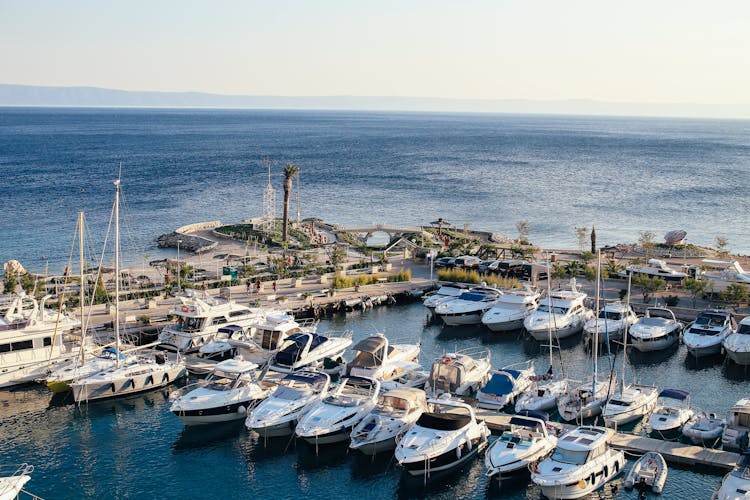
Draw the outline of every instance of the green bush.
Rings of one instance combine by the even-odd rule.
[[[455,282],[479,284],[484,282],[488,285],[495,286],[501,288],[520,288],[520,284],[518,280],[510,278],[504,278],[496,275],[488,274],[480,274],[475,270],[451,269],[442,269],[438,271],[438,279],[445,281],[451,281]]]

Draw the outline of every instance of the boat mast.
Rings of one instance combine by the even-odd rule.
[[[628,322],[628,327],[624,330],[623,337],[623,364],[621,378],[621,385],[624,384],[624,380],[626,371],[627,361],[627,348],[628,334],[630,325]],[[626,298],[626,309],[625,313],[628,314],[630,310],[630,306],[631,282],[632,276],[628,274],[628,280]]]
[[[115,189],[115,203],[114,207],[115,223],[115,258],[114,262],[115,274],[115,315],[114,322],[116,351],[116,366],[119,366],[120,348],[121,350],[119,328],[119,309],[120,287],[119,251],[119,208],[120,178],[114,181]]]
[[[84,212],[80,211],[78,215],[79,262],[79,278],[80,282],[79,293],[81,323],[81,365],[83,365],[85,358],[85,351],[84,344],[86,329],[84,309],[85,298],[84,287],[84,249],[83,245],[84,227]]]
[[[593,381],[592,394],[596,394],[596,390],[598,367],[598,353],[599,331],[599,319],[600,297],[600,282],[601,260],[601,252],[599,248],[597,251],[597,261],[596,284],[596,308],[595,329],[594,340],[592,350],[593,350],[594,366]]]

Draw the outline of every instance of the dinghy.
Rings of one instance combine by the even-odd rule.
[[[712,446],[720,440],[727,422],[715,414],[703,412],[693,416],[683,427],[682,434],[693,442],[694,444]]]
[[[637,488],[641,490],[649,490],[655,493],[660,494],[663,490],[664,485],[666,481],[668,471],[666,462],[662,455],[656,452],[647,452],[635,463],[628,473],[624,482],[625,487],[629,489],[633,488]]]

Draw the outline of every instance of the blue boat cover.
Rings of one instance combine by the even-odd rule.
[[[485,299],[486,295],[482,293],[470,292],[463,292],[459,297],[459,299],[469,301],[481,301]]]
[[[297,372],[295,373],[291,373],[284,377],[285,380],[295,380],[315,385],[322,383],[326,380],[326,375],[321,373],[303,372]]]
[[[536,418],[546,422],[549,420],[549,415],[547,412],[532,410],[521,410],[515,414],[522,417],[527,417]]]
[[[518,370],[508,369],[501,370],[511,375],[514,379],[518,379],[520,377],[520,373]]]
[[[681,400],[685,400],[689,396],[689,392],[683,390],[675,389],[664,389],[659,393],[659,397],[666,397]]]
[[[514,381],[507,374],[501,373],[494,373],[485,386],[479,391],[483,393],[495,395],[503,395],[511,393],[514,388]]]

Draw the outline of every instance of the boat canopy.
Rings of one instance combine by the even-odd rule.
[[[680,400],[686,400],[689,396],[689,392],[684,390],[676,389],[664,389],[659,393],[659,397],[663,397],[675,399]]]
[[[347,384],[353,386],[369,389],[377,386],[377,382],[374,380],[366,377],[352,376],[348,376],[346,377],[342,377],[341,382],[343,384]]]
[[[239,333],[244,333],[244,329],[240,326],[236,325],[227,325],[218,329],[218,333],[225,333],[229,335],[230,337],[232,334]]]
[[[426,407],[426,396],[423,390],[413,388],[398,388],[388,391],[382,395],[384,402],[399,409],[403,409],[404,410],[413,408]],[[398,400],[403,401],[403,405],[398,403]]]
[[[386,355],[386,346],[388,346],[388,342],[386,338],[380,335],[376,335],[365,339],[358,343],[351,349],[358,352],[351,364],[354,367],[368,368],[375,367],[382,365],[384,360],[393,349],[389,348]]]
[[[524,409],[515,414],[516,416],[525,417],[535,418],[547,422],[549,419],[549,414],[543,411],[531,410]]]
[[[543,424],[535,419],[526,418],[518,416],[512,416],[509,422],[511,426],[520,426],[532,428],[536,428]]]
[[[259,366],[251,362],[237,359],[232,359],[224,361],[217,364],[214,369],[216,371],[220,371],[226,373],[230,373],[234,374],[243,373],[257,369]]]
[[[419,418],[416,423],[417,426],[437,430],[446,431],[459,430],[471,423],[471,416],[463,414],[441,413],[424,412]]]
[[[461,300],[477,302],[484,301],[488,297],[486,293],[476,292],[463,292],[458,298]]]
[[[488,382],[481,390],[482,394],[503,395],[511,393],[514,389],[514,378],[505,373],[501,372],[493,374]]]

